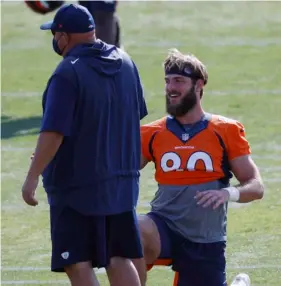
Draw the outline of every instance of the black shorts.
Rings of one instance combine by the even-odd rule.
[[[51,270],[55,272],[64,272],[64,267],[81,262],[91,261],[93,268],[108,267],[111,257],[120,257],[132,259],[143,257],[141,242],[136,212],[132,211],[114,215],[102,216],[86,216],[69,207],[63,208],[55,207],[51,207],[50,213],[51,227],[52,253]]]

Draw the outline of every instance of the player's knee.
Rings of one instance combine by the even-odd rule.
[[[155,259],[159,256],[161,247],[160,244],[160,238],[157,227],[152,219],[145,215],[139,215],[138,217],[138,221],[140,230],[143,249],[146,262],[152,264]]]
[[[147,248],[151,239],[151,236],[153,235],[153,231],[152,233],[150,223],[149,221],[150,219],[145,215],[139,215],[138,217],[138,221],[141,237],[142,244],[143,248]]]

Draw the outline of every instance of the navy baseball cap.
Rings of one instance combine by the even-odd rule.
[[[86,33],[91,31],[95,29],[95,23],[93,18],[88,9],[83,6],[76,4],[66,4],[61,7],[57,12],[53,20],[43,24],[40,27],[41,30],[50,30],[53,32],[78,33]]]

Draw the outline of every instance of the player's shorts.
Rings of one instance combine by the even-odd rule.
[[[163,218],[154,213],[151,212],[147,214],[156,224],[160,236],[161,244],[161,252],[159,258],[155,261],[154,265],[172,265],[172,269],[177,272],[175,285],[180,286],[227,286],[225,268],[226,266],[225,253],[226,242],[204,243],[195,243],[183,237],[179,234],[171,230],[165,222]]]
[[[56,207],[51,207],[50,215],[51,227],[52,251],[51,270],[55,272],[64,272],[65,267],[76,263],[90,261],[94,268],[108,267],[111,257],[120,257],[134,259],[143,257],[141,242],[137,218],[135,211],[125,212],[117,215],[99,216],[86,216],[69,207],[62,208]]]

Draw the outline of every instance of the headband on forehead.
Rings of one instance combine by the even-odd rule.
[[[174,74],[195,79],[201,79],[201,77],[197,75],[194,74],[191,69],[187,68],[181,69],[177,66],[175,65],[170,68],[165,70],[165,74],[167,75],[171,75]]]

